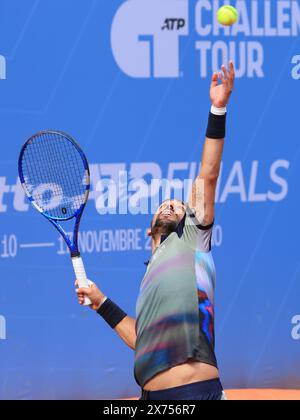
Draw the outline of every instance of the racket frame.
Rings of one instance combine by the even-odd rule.
[[[23,189],[31,203],[36,209],[41,214],[54,226],[64,239],[70,251],[74,269],[76,272],[75,267],[79,265],[81,269],[80,270],[79,277],[81,277],[81,282],[79,278],[79,283],[85,283],[84,278],[86,276],[79,250],[78,243],[78,236],[81,219],[85,208],[87,204],[90,191],[90,171],[87,159],[83,151],[79,145],[74,139],[64,132],[55,130],[43,130],[29,138],[22,148],[19,156],[18,167],[19,176]],[[29,144],[36,138],[48,134],[54,134],[62,136],[66,139],[76,148],[80,155],[86,172],[86,187],[84,203],[81,206],[72,216],[63,218],[53,217],[44,212],[35,201],[33,197],[27,189],[22,167],[22,162],[25,151]],[[71,239],[59,222],[66,222],[71,220],[75,218],[75,225],[73,231],[73,238]],[[87,297],[85,303],[86,306],[91,304],[90,300]]]

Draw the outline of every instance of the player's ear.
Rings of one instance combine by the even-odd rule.
[[[147,232],[148,236],[148,237],[152,237],[152,231],[150,227]]]

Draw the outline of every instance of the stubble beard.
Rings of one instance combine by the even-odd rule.
[[[167,236],[176,231],[177,225],[178,225],[177,221],[171,220],[165,220],[157,219],[157,220],[153,228],[152,229],[152,235],[155,236],[159,235],[162,236]]]

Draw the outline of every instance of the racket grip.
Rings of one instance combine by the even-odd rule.
[[[72,257],[72,261],[74,270],[79,287],[88,289],[90,286],[89,282],[87,278],[85,269],[82,258],[80,256],[78,257]],[[84,306],[88,306],[92,304],[92,303],[89,298],[85,298]]]

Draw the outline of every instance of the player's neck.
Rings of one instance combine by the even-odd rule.
[[[154,236],[156,237],[152,237],[152,254],[154,254],[154,253],[158,247],[159,247],[161,243],[161,239],[162,235],[158,234],[156,235]]]

